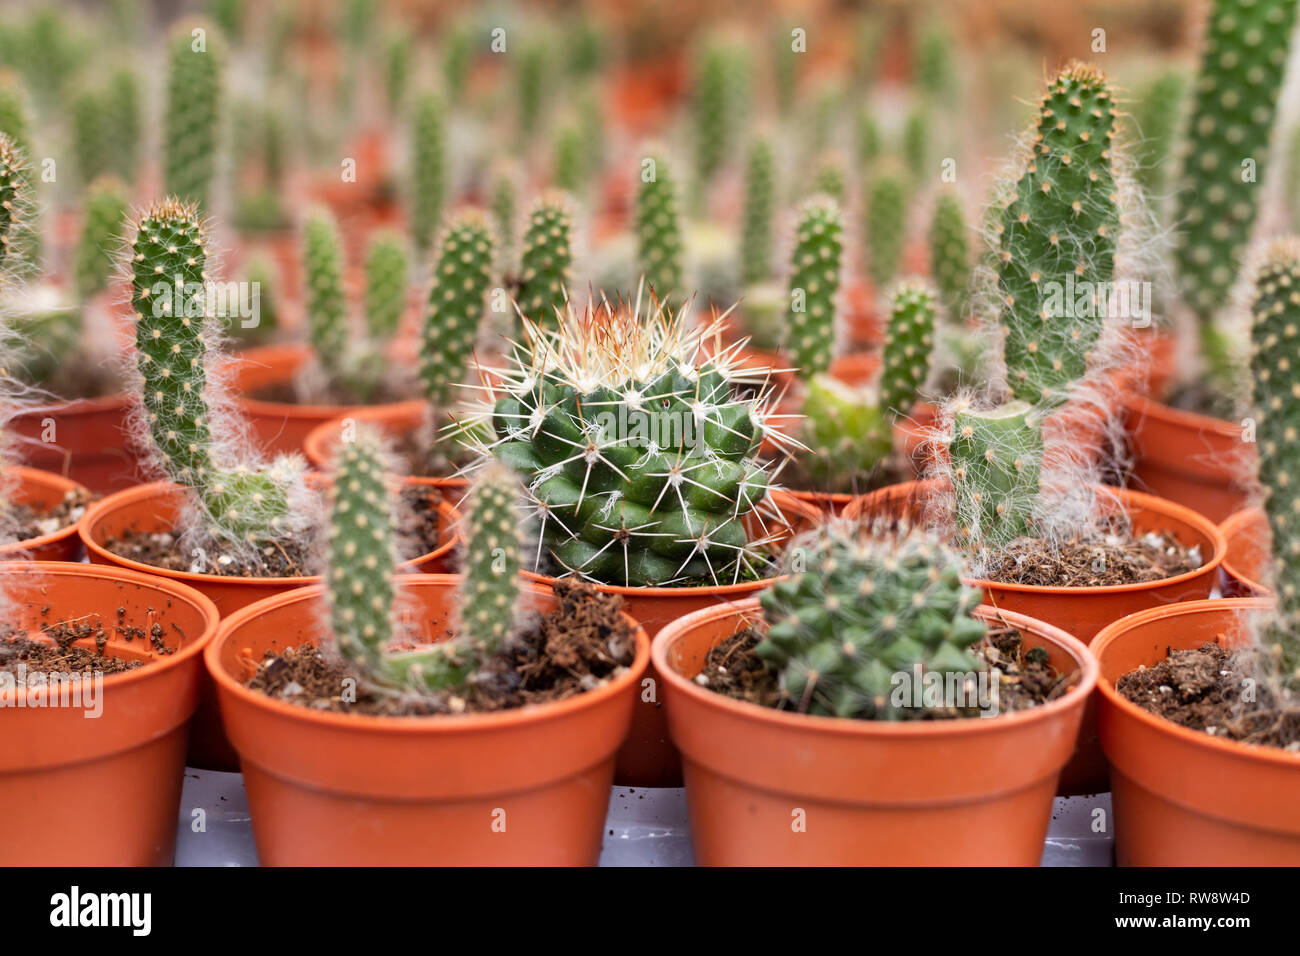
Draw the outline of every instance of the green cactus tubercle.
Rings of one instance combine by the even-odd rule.
[[[795,247],[792,253],[789,284],[791,298],[787,315],[789,330],[788,346],[793,361],[805,378],[829,370],[835,346],[835,327],[843,245],[842,215],[838,204],[828,197],[818,196],[806,202],[799,213]]]
[[[558,324],[557,310],[563,310],[571,275],[572,253],[572,216],[567,198],[562,194],[541,197],[531,210],[521,255],[520,284],[517,302],[520,312],[535,324],[552,327]]]
[[[877,536],[870,528],[839,520],[797,539],[787,553],[802,558],[789,574],[759,595],[768,630],[755,652],[779,678],[780,688],[795,710],[813,715],[890,720],[922,717],[924,710],[895,706],[891,699],[895,675],[930,672],[968,674],[983,668],[971,648],[983,638],[987,629],[972,613],[981,600],[981,590],[963,585],[964,564],[961,555],[916,532],[894,540]]]
[[[458,385],[463,382],[478,334],[491,281],[494,258],[494,238],[484,215],[476,210],[468,210],[453,220],[444,233],[436,259],[421,332],[419,372],[426,396],[434,408],[445,411],[459,396]]]

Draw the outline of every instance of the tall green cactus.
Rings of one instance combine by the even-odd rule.
[[[891,170],[881,170],[872,176],[868,187],[866,232],[868,255],[868,274],[877,286],[887,285],[898,273],[902,256],[906,210],[906,189],[902,176]]]
[[[108,79],[107,92],[102,101],[106,116],[103,132],[108,169],[129,185],[135,183],[138,173],[143,128],[140,83],[139,75],[131,65],[123,64],[113,70]]]
[[[517,141],[521,150],[530,145],[543,119],[543,112],[548,100],[550,81],[548,74],[550,51],[549,45],[540,37],[530,34],[518,49],[518,54],[515,60],[515,98]]]
[[[409,34],[404,30],[396,30],[388,37],[385,50],[385,92],[388,109],[394,115],[399,114],[406,102],[411,63],[412,42]]]
[[[580,195],[584,190],[587,174],[585,146],[581,130],[575,121],[570,120],[560,124],[557,129],[553,146],[552,174],[551,179],[554,187],[574,195]]]
[[[423,251],[430,247],[439,228],[447,189],[447,156],[445,103],[436,93],[429,92],[421,95],[416,102],[412,135],[412,160],[413,176],[411,206],[411,228],[417,248]]]
[[[722,165],[732,140],[728,133],[736,128],[735,104],[732,100],[731,53],[724,45],[715,41],[706,43],[698,53],[693,95],[693,116],[695,137],[695,172],[697,185],[702,189],[707,188]]]
[[[1200,69],[1195,85],[1190,123],[1173,221],[1180,225],[1174,261],[1185,298],[1200,320],[1202,350],[1216,379],[1226,384],[1233,379],[1232,345],[1218,324],[1219,312],[1225,307],[1257,214],[1262,181],[1269,165],[1269,145],[1296,16],[1297,0],[1214,0],[1207,22]]]
[[[843,243],[842,214],[837,203],[829,197],[819,196],[809,200],[801,207],[790,265],[790,303],[787,315],[789,331],[788,346],[794,363],[804,378],[827,371],[833,359]]]
[[[113,273],[124,231],[128,200],[126,190],[116,178],[108,177],[94,181],[87,194],[83,223],[74,256],[75,262],[74,268],[78,295],[84,302],[104,289]]]
[[[572,254],[572,215],[568,198],[561,193],[541,197],[530,211],[521,257],[520,284],[517,302],[521,313],[537,325],[553,327],[558,324],[557,313],[564,308],[571,276]]]
[[[1153,203],[1164,196],[1168,166],[1178,128],[1180,114],[1187,89],[1187,78],[1181,70],[1171,68],[1162,71],[1142,85],[1135,99],[1131,114],[1136,168],[1135,174],[1147,197]]]
[[[855,154],[860,172],[867,172],[875,161],[880,157],[882,149],[882,137],[876,118],[869,106],[864,105],[859,108],[855,118],[854,132]]]
[[[892,296],[890,317],[887,325],[880,380],[880,398],[883,409],[907,416],[916,400],[918,392],[928,376],[934,341],[936,304],[934,292],[925,284],[916,280],[902,282]]]
[[[662,156],[652,155],[643,160],[640,169],[640,182],[636,205],[636,228],[640,269],[647,283],[661,299],[671,294],[684,292],[683,241],[676,186],[667,162]]]
[[[304,298],[308,339],[321,367],[334,385],[341,387],[348,374],[347,357],[350,353],[347,305],[343,284],[343,248],[337,225],[332,214],[322,206],[311,212],[304,226],[303,257],[305,285]]]
[[[914,54],[914,76],[917,86],[927,95],[937,100],[952,96],[957,77],[954,62],[952,38],[947,29],[937,19],[926,24],[918,33]]]
[[[1085,376],[1089,359],[1103,332],[1104,308],[1075,312],[1063,289],[1094,289],[1102,297],[1113,278],[1115,249],[1120,217],[1113,167],[1115,108],[1106,80],[1093,66],[1073,63],[1048,85],[1036,126],[1032,153],[997,224],[996,269],[1007,383],[1013,402],[987,411],[963,403],[954,409],[950,447],[959,532],[975,544],[994,549],[1028,532],[1040,498],[1039,479],[1043,449],[1041,418],[1059,408]]]
[[[494,229],[498,241],[497,250],[497,272],[503,276],[513,274],[516,262],[517,221],[518,209],[518,178],[517,171],[511,162],[497,163],[492,174],[490,192],[490,202]]]
[[[939,290],[942,301],[951,318],[960,319],[963,313],[972,271],[970,252],[964,213],[961,201],[955,193],[945,192],[938,197],[932,216],[929,236],[931,273]]]
[[[104,129],[106,118],[103,99],[95,87],[85,86],[73,95],[70,111],[72,127],[73,152],[76,158],[76,171],[82,183],[89,183],[106,170],[108,157],[105,151],[105,136]]]
[[[365,264],[365,311],[367,326],[372,338],[378,341],[387,341],[397,334],[405,307],[409,268],[409,262],[405,242],[399,233],[382,230],[371,237]]]
[[[781,691],[797,711],[816,715],[889,720],[923,717],[924,709],[897,707],[892,700],[895,674],[929,673],[965,675],[983,668],[971,648],[987,633],[984,624],[972,615],[982,598],[981,590],[963,584],[964,564],[961,554],[917,532],[894,540],[879,537],[869,526],[840,519],[803,535],[791,544],[783,577],[759,595],[768,630],[754,651],[779,678]]]
[[[195,27],[194,31],[206,31],[197,35],[188,28],[177,29],[170,41],[164,128],[164,178],[166,191],[184,201],[197,203],[203,208],[209,208],[221,148],[223,48],[216,30],[210,27]]]
[[[0,290],[6,290],[13,282],[20,232],[30,200],[28,195],[29,181],[22,154],[8,134],[0,130]]]
[[[775,208],[775,163],[771,143],[767,138],[759,137],[752,141],[747,159],[745,181],[745,200],[741,233],[741,280],[747,286],[770,279],[772,273],[773,235]]]
[[[436,260],[421,333],[419,371],[425,394],[435,409],[447,410],[458,397],[458,386],[463,382],[482,320],[494,262],[494,242],[491,230],[482,212],[473,208],[458,215],[445,230]]]
[[[909,111],[904,125],[902,141],[902,154],[913,183],[924,183],[929,173],[929,160],[931,149],[930,120],[925,103],[916,103]]]

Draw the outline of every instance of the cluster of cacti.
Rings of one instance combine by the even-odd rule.
[[[901,264],[905,225],[907,192],[903,176],[886,168],[873,174],[869,182],[866,208],[867,220],[865,225],[868,274],[878,287],[886,285],[897,275]]]
[[[1214,0],[1208,19],[1200,68],[1195,84],[1174,217],[1179,228],[1175,260],[1183,294],[1200,321],[1203,354],[1217,380],[1230,383],[1233,377],[1232,345],[1223,331],[1220,314],[1235,282],[1256,216],[1269,157],[1274,118],[1296,17],[1297,0]]]
[[[519,276],[520,284],[516,302],[521,314],[539,326],[555,326],[566,301],[572,262],[573,223],[570,203],[564,194],[542,196],[532,207],[524,237]]]
[[[981,602],[982,592],[963,583],[965,568],[961,554],[916,531],[896,538],[883,537],[870,525],[840,520],[802,535],[791,544],[783,570],[789,573],[759,595],[768,630],[754,652],[778,675],[780,691],[793,709],[809,714],[838,717],[895,720],[923,717],[924,709],[897,706],[892,697],[896,675],[914,673],[969,674],[985,667],[971,648],[984,637],[987,628],[972,613]]]
[[[412,134],[412,162],[413,174],[411,212],[411,229],[417,249],[426,251],[432,243],[440,224],[447,186],[446,129],[445,105],[441,97],[430,91],[421,95],[416,101]]]
[[[404,651],[389,650],[395,631],[395,498],[388,484],[389,460],[376,434],[361,427],[353,440],[339,445],[335,460],[335,478],[330,490],[326,595],[334,646],[355,671],[377,690],[423,693],[446,690],[465,685],[486,659],[494,655],[515,630],[521,596],[518,483],[508,469],[486,468],[474,484],[471,510],[467,516],[462,579],[456,604],[459,610],[453,639]]]
[[[463,382],[479,331],[494,265],[494,238],[486,218],[479,210],[470,209],[457,216],[444,231],[436,258],[421,331],[419,355],[419,373],[426,397],[435,410],[446,411],[459,399],[458,385]]]
[[[635,215],[640,272],[649,286],[661,299],[683,291],[684,274],[682,225],[680,219],[676,186],[667,163],[661,155],[649,155],[641,163]]]
[[[828,370],[834,354],[843,239],[842,215],[838,205],[832,198],[819,196],[807,201],[801,208],[796,233],[795,246],[791,256],[789,285],[790,299],[787,320],[789,331],[788,348],[794,364],[805,378]]]
[[[929,236],[931,274],[939,291],[941,299],[951,318],[958,319],[962,317],[971,277],[972,267],[966,223],[961,201],[955,193],[945,192],[937,198],[931,221]]]
[[[756,456],[765,439],[781,446],[781,436],[770,423],[766,395],[738,389],[743,376],[734,368],[734,350],[706,351],[718,324],[693,324],[685,308],[674,311],[640,294],[633,304],[589,304],[582,313],[570,307],[557,329],[530,328],[528,353],[516,355],[504,370],[495,401],[479,409],[481,456],[504,462],[520,476],[537,519],[536,543],[524,549],[539,571],[583,577],[618,585],[651,586],[696,581],[728,584],[766,570],[762,523],[746,524],[768,491],[770,464]]]
[[[183,201],[196,203],[202,208],[209,208],[220,154],[223,93],[222,87],[223,53],[220,39],[212,28],[196,27],[177,31],[170,41],[163,142],[165,190]]]
[[[950,445],[958,534],[973,545],[995,549],[1029,532],[1040,497],[1039,478],[1043,453],[1042,418],[1061,407],[1084,376],[1103,331],[1106,306],[1080,311],[1051,304],[1066,287],[1094,290],[1102,298],[1113,279],[1116,240],[1120,225],[1119,204],[1113,166],[1115,107],[1106,81],[1095,68],[1075,62],[1051,81],[1043,98],[1029,156],[997,223],[994,250],[1002,343],[1010,401],[990,409],[959,401],[954,409]]]

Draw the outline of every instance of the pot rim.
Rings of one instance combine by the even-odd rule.
[[[320,574],[291,577],[261,577],[233,576],[176,570],[154,566],[119,555],[98,542],[92,532],[92,525],[105,513],[138,500],[152,498],[169,491],[184,493],[188,490],[165,479],[137,485],[112,493],[91,504],[74,528],[87,550],[99,556],[106,564],[121,567],[152,576],[168,578],[181,582],[198,582],[246,587],[271,587],[282,589],[287,582],[303,586],[319,583],[322,579]],[[460,513],[446,500],[439,502],[440,529],[445,521],[449,539],[429,553],[417,556],[401,563],[399,567],[408,567],[448,555],[459,542]]]
[[[235,387],[233,397],[236,404],[244,411],[269,417],[280,416],[287,418],[337,418],[357,408],[382,407],[378,405],[322,404],[274,401],[252,398],[240,387]],[[299,362],[309,360],[314,352],[308,344],[291,342],[262,345],[239,351],[225,359],[226,367],[237,377],[241,365],[248,365],[260,368],[270,368],[277,363],[291,360],[297,356]]]
[[[60,399],[17,414],[14,420],[20,420],[26,417],[38,417],[55,413],[64,415],[97,413],[127,408],[135,402],[134,394],[129,391],[120,391],[109,395],[65,400]]]
[[[1131,489],[1105,485],[1096,485],[1098,490],[1120,502],[1126,502],[1126,507],[1137,506],[1175,518],[1198,529],[1211,541],[1212,551],[1198,567],[1180,574],[1152,581],[1087,587],[1054,585],[1034,585],[999,582],[980,578],[964,579],[972,586],[982,588],[989,592],[997,591],[1030,594],[1124,594],[1183,584],[1220,568],[1226,553],[1226,543],[1218,525],[1202,515],[1182,505],[1157,496]],[[891,489],[929,484],[941,479],[930,478],[899,483],[858,498],[862,500]]]
[[[990,718],[976,717],[929,721],[882,721],[818,716],[781,711],[732,698],[699,686],[676,671],[667,660],[670,646],[696,625],[730,615],[743,616],[752,614],[761,620],[762,612],[757,596],[729,605],[722,604],[700,609],[665,625],[652,642],[651,661],[656,670],[671,684],[673,692],[688,696],[699,705],[726,712],[735,717],[763,722],[785,730],[814,732],[868,738],[929,738],[947,735],[971,737],[1050,718],[1085,703],[1099,679],[1098,662],[1087,646],[1055,625],[1020,613],[981,604],[974,612],[982,618],[1029,630],[1066,650],[1079,664],[1080,680],[1062,696],[1034,707]]]
[[[1187,728],[1148,712],[1121,696],[1113,684],[1099,673],[1097,688],[1100,695],[1112,706],[1129,718],[1145,725],[1148,729],[1171,736],[1187,744],[1203,747],[1226,756],[1258,760],[1288,769],[1300,769],[1300,754],[1291,754],[1278,748],[1266,747],[1227,740]],[[1108,647],[1124,639],[1134,627],[1161,618],[1208,612],[1258,611],[1270,608],[1274,603],[1272,598],[1224,598],[1193,601],[1155,607],[1132,613],[1109,624],[1096,635],[1091,645],[1100,670],[1100,661]]]
[[[172,599],[187,602],[200,612],[204,619],[203,631],[195,641],[188,642],[173,654],[152,656],[145,665],[123,673],[103,675],[104,687],[123,687],[149,678],[164,669],[178,666],[206,650],[218,632],[220,614],[214,603],[199,591],[180,582],[115,566],[52,561],[38,562],[9,560],[0,562],[0,574],[31,577],[37,580],[46,577],[94,577],[113,580],[160,592]]]
[[[1223,419],[1179,409],[1129,391],[1125,390],[1120,393],[1120,400],[1128,412],[1138,415],[1158,419],[1178,426],[1199,431],[1210,431],[1225,437],[1237,437],[1240,433],[1240,426]]]
[[[46,534],[0,545],[0,560],[51,545],[77,535],[80,519]],[[44,483],[60,488],[65,492],[78,489],[90,495],[89,489],[74,480],[56,473],[20,465],[7,465],[0,468],[4,473],[15,475],[21,484],[30,482],[34,484]],[[94,503],[87,504],[87,512]]]
[[[650,657],[650,641],[642,626],[623,610],[622,615],[635,627],[636,656],[623,674],[599,687],[561,700],[488,713],[468,713],[456,715],[388,716],[326,712],[287,703],[253,691],[225,670],[219,654],[238,629],[265,612],[287,604],[318,601],[324,594],[324,585],[316,584],[269,596],[235,611],[222,620],[204,652],[204,664],[220,690],[233,694],[243,703],[274,716],[328,728],[381,734],[394,733],[415,736],[438,736],[464,731],[474,732],[503,729],[541,719],[559,718],[599,704],[623,692],[641,676]],[[397,580],[404,590],[410,587],[453,588],[460,582],[461,575],[408,573],[398,575]],[[551,590],[532,583],[531,593],[550,598]]]
[[[323,471],[329,471],[329,460],[326,452],[328,439],[335,433],[342,420],[350,418],[360,421],[370,421],[392,417],[405,418],[408,413],[422,414],[428,403],[423,398],[372,406],[366,406],[346,411],[335,417],[313,427],[303,441],[303,452],[312,468]],[[400,481],[403,486],[425,486],[447,488],[467,488],[470,482],[468,478],[459,474],[440,477],[407,475],[393,472],[390,476]]]
[[[1250,506],[1234,512],[1218,525],[1225,540],[1225,549],[1230,536],[1238,531],[1240,526],[1250,521],[1261,519],[1267,520],[1266,512],[1258,506]],[[1240,582],[1256,591],[1260,596],[1267,597],[1272,595],[1272,590],[1237,570],[1226,553],[1221,566],[1224,571]]]

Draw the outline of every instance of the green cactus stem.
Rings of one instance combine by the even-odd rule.
[[[948,31],[937,19],[926,24],[917,35],[914,58],[914,75],[917,86],[932,99],[941,100],[952,96],[956,82],[952,38]]]
[[[113,70],[108,81],[108,95],[103,99],[107,117],[104,125],[105,149],[108,159],[108,168],[126,184],[134,184],[137,179],[143,126],[139,75],[131,65],[122,65]]]
[[[494,238],[482,211],[470,209],[457,216],[444,232],[436,261],[421,332],[419,372],[426,396],[435,409],[447,410],[458,397],[458,386],[463,382],[482,320],[491,279],[494,256]]]
[[[929,117],[923,104],[915,104],[908,114],[903,128],[902,155],[914,182],[924,182],[928,176],[931,145]]]
[[[388,38],[385,50],[385,94],[389,111],[394,115],[399,114],[406,103],[410,75],[412,44],[411,37],[403,29],[392,33]]]
[[[405,243],[400,234],[382,231],[375,234],[370,241],[365,266],[365,316],[371,339],[385,343],[397,334],[406,303],[408,277],[410,266]]]
[[[934,342],[936,304],[934,292],[919,279],[902,282],[893,294],[883,353],[880,380],[881,407],[903,417],[910,413],[921,387],[928,377]]]
[[[939,291],[942,302],[951,318],[960,318],[963,314],[972,271],[970,251],[962,203],[956,194],[947,191],[938,197],[932,216],[929,236],[931,272]]]
[[[869,107],[861,106],[856,115],[854,132],[855,150],[859,170],[865,172],[869,170],[874,162],[880,157],[882,149],[882,137],[875,116]]]
[[[1169,69],[1163,71],[1148,81],[1140,88],[1134,101],[1131,118],[1137,178],[1146,196],[1153,204],[1164,196],[1167,188],[1167,171],[1177,133],[1181,110],[1187,91],[1187,78],[1181,70]]]
[[[996,547],[1030,533],[1032,516],[1039,499],[1039,480],[1043,450],[1041,421],[1034,406],[1019,400],[987,411],[964,408],[956,411],[953,422],[953,435],[949,445],[956,496],[956,521],[959,534],[965,539],[984,542],[988,547]]]
[[[897,274],[901,263],[906,210],[906,190],[902,176],[892,171],[880,171],[871,178],[868,191],[866,228],[868,255],[868,273],[877,287],[883,287],[893,280]]]
[[[106,288],[115,268],[123,237],[128,201],[126,190],[116,178],[106,177],[95,181],[88,190],[82,227],[74,255],[77,293],[84,302]]]
[[[661,298],[684,292],[683,239],[676,188],[669,166],[662,156],[652,155],[644,160],[640,168],[640,181],[636,205],[636,228],[641,273],[652,290]]]
[[[208,28],[202,42],[187,29],[177,31],[170,40],[164,127],[164,179],[167,192],[185,201],[198,203],[202,208],[209,208],[221,145],[218,134],[221,126],[223,55],[222,45],[215,29]]]
[[[789,286],[790,300],[787,316],[789,331],[788,347],[794,364],[805,378],[828,370],[834,355],[837,307],[843,245],[842,215],[838,204],[830,197],[818,196],[809,200],[801,207],[796,234],[796,243],[791,257]]]
[[[768,630],[755,652],[779,678],[780,688],[795,710],[813,715],[889,720],[923,717],[924,709],[895,707],[890,698],[896,673],[911,675],[916,668],[945,675],[973,673],[984,667],[970,649],[984,637],[987,628],[972,614],[983,598],[980,590],[963,584],[964,564],[960,554],[916,532],[896,540],[879,538],[868,526],[839,520],[799,537],[788,552],[788,574],[759,595]]]
[[[332,383],[340,387],[348,378],[349,333],[347,307],[343,286],[343,250],[338,228],[331,213],[323,208],[316,208],[308,217],[304,230],[303,259],[306,288],[304,294],[308,338],[318,362]]]
[[[572,213],[568,198],[562,192],[541,197],[531,209],[521,255],[520,286],[517,301],[520,312],[535,324],[552,327],[558,324],[557,314],[564,308],[571,277],[572,253]]]
[[[439,228],[447,187],[447,156],[445,104],[436,93],[424,93],[418,98],[415,108],[412,138],[414,180],[412,186],[411,213],[413,236],[418,249],[425,250],[430,247]]]
[[[29,182],[22,155],[9,135],[0,130],[0,289],[6,289],[12,281],[19,237],[29,200],[28,196]]]
[[[583,139],[582,131],[576,122],[570,121],[561,124],[557,130],[553,146],[552,183],[557,189],[579,196],[585,189],[587,173],[586,162],[586,149]]]
[[[851,493],[892,450],[892,436],[889,419],[872,389],[850,386],[827,374],[818,374],[808,382],[801,412],[804,417],[799,438],[808,450],[800,458],[801,465],[816,489]]]
[[[741,233],[741,280],[746,285],[764,282],[772,277],[774,216],[775,212],[775,162],[770,140],[759,137],[751,143],[747,160],[745,179],[745,200]]]
[[[812,182],[812,192],[828,195],[843,207],[846,203],[848,194],[847,173],[843,157],[834,150],[825,152],[818,160]]]

